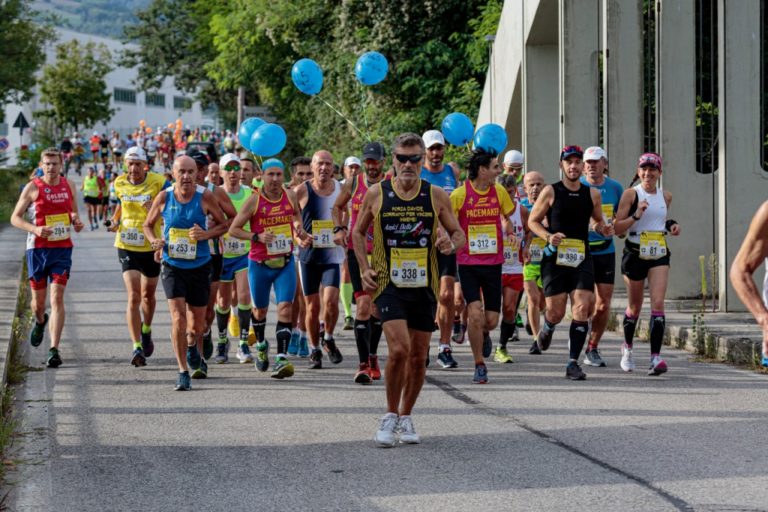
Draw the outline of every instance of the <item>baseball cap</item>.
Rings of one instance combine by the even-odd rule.
[[[197,165],[204,166],[209,166],[210,160],[207,154],[200,151],[198,151],[190,155],[193,159]]]
[[[236,154],[232,153],[226,153],[221,159],[219,163],[219,164],[222,169],[226,167],[229,163],[234,162],[235,162],[240,165],[240,160],[238,156]]]
[[[597,146],[587,148],[584,152],[584,156],[583,157],[585,161],[592,160],[599,160],[606,157],[606,153],[602,148]]]
[[[99,135],[98,131],[94,131],[93,134],[93,136],[97,136]]]
[[[660,156],[655,153],[648,152],[641,155],[638,161],[638,167],[650,166],[660,170],[662,169],[662,160]]]
[[[353,165],[361,166],[361,162],[360,159],[354,156],[350,156],[345,159],[344,163],[344,167],[347,167]]]
[[[578,156],[579,158],[583,158],[583,151],[581,147],[576,145],[570,145],[565,147],[561,150],[560,161],[565,160],[572,156]]]
[[[285,167],[282,161],[278,159],[274,158],[272,158],[265,160],[262,164],[262,169],[266,171],[268,169],[274,167],[280,168],[281,170],[285,170]]]
[[[383,145],[379,142],[369,142],[364,145],[362,153],[365,160],[371,159],[372,160],[384,160],[384,149]]]
[[[525,160],[524,161],[524,156],[520,151],[516,150],[510,150],[504,155],[503,164],[506,165],[523,165]]]
[[[429,130],[424,133],[422,137],[426,148],[429,148],[437,144],[445,146],[445,140],[443,135],[440,131],[436,130]]]
[[[146,155],[142,148],[137,146],[133,146],[126,151],[124,158],[125,161],[147,161]]]

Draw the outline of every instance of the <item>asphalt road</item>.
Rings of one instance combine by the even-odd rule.
[[[124,321],[125,296],[112,236],[102,230],[76,235],[75,263],[67,293],[67,318],[61,350],[64,366],[30,373],[18,396],[22,434],[13,457],[21,462],[9,476],[15,483],[6,503],[10,510],[100,511],[111,510],[362,510],[366,511],[567,510],[613,511],[646,510],[768,510],[768,386],[765,376],[720,365],[694,361],[687,353],[664,348],[671,372],[655,378],[619,371],[619,338],[612,334],[604,340],[603,352],[610,366],[600,369],[585,368],[590,377],[584,383],[564,380],[567,326],[558,328],[551,350],[541,356],[528,356],[526,341],[510,345],[516,363],[508,365],[489,363],[489,385],[473,386],[469,346],[455,347],[460,369],[445,371],[432,366],[413,418],[423,443],[386,449],[375,448],[372,437],[384,408],[384,382],[363,388],[352,383],[356,357],[351,331],[341,332],[337,339],[346,359],[340,365],[311,372],[300,359],[293,379],[276,381],[231,357],[228,365],[211,365],[208,380],[194,381],[192,392],[173,392],[176,369],[169,340],[169,312],[160,286],[154,332],[157,349],[144,369],[129,365],[131,350]],[[26,351],[30,366],[43,370],[44,346]],[[640,370],[648,355],[648,344],[638,343],[636,351]],[[270,316],[266,333],[273,340],[274,316]]]

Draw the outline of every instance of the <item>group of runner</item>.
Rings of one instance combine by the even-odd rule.
[[[445,141],[441,132],[432,129],[421,136],[409,132],[396,137],[391,149],[392,167],[385,174],[386,148],[378,141],[365,144],[361,161],[354,156],[345,161],[346,181],[335,180],[333,156],[326,150],[292,160],[289,171],[279,159],[268,159],[258,167],[251,157],[228,153],[215,163],[202,153],[177,157],[172,164],[172,182],[148,170],[148,157],[140,146],[129,148],[124,155],[127,171],[113,183],[118,205],[110,220],[128,297],[126,314],[134,367],[144,366],[153,353],[152,324],[158,280],[162,281],[172,319],[171,337],[178,367],[175,390],[190,390],[192,378],[206,378],[209,362],[227,363],[232,333],[237,339],[237,359],[265,373],[270,368],[270,345],[265,333],[270,294],[274,290],[277,318],[272,378],[290,378],[295,372],[290,356],[309,357],[309,369],[321,369],[325,352],[333,365],[344,359],[333,337],[338,318],[342,268],[346,266],[356,305],[353,327],[359,361],[353,382],[366,385],[381,378],[377,349],[383,332],[388,344],[386,366],[387,410],[374,437],[379,446],[419,442],[410,415],[423,383],[432,331],[439,330],[437,362],[443,368],[457,368],[450,345],[468,338],[474,361],[473,383],[488,383],[487,357],[501,363],[513,362],[506,345],[517,338],[515,319],[523,290],[527,296],[527,319],[533,339],[530,354],[546,351],[571,299],[567,379],[586,379],[579,363],[585,343],[584,365],[606,366],[597,347],[607,323],[614,282],[615,235],[627,235],[621,266],[630,301],[625,314],[621,369],[635,370],[632,342],[647,279],[651,302],[649,376],[668,370],[660,355],[664,331],[664,301],[670,257],[665,236],[680,234],[680,226],[666,215],[672,196],[661,188],[662,159],[650,152],[639,158],[635,185],[626,190],[603,173],[607,162],[603,149],[566,146],[560,154],[561,181],[547,186],[540,172],[523,172],[524,160],[519,151],[509,151],[503,158],[478,148],[470,156],[463,184],[458,164],[445,162]],[[54,149],[43,152],[43,176],[28,183],[13,213],[12,224],[29,232],[28,259],[36,321],[30,338],[35,347],[41,343],[46,322],[45,293],[48,281],[52,282],[51,367],[62,364],[58,348],[64,318],[62,294],[71,266],[71,228],[82,229],[73,190],[61,171],[61,154]],[[495,351],[491,334],[502,319]]]

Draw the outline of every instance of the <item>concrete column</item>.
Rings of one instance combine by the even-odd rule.
[[[604,148],[608,153],[610,176],[626,186],[635,173],[636,162],[643,149],[642,72],[642,0],[603,0],[603,70],[603,99],[604,121],[603,132]]]
[[[598,95],[599,79],[598,62],[600,25],[599,18],[598,0],[559,0],[559,81],[560,145],[578,144],[584,147],[598,144]]]
[[[662,0],[657,11],[657,145],[664,162],[662,186],[674,195],[669,216],[680,223],[683,233],[680,238],[668,237],[672,258],[667,297],[691,297],[700,295],[700,282],[699,255],[704,255],[708,262],[713,246],[713,231],[712,176],[696,173],[695,114],[695,22],[694,0]]]
[[[720,309],[724,311],[744,311],[744,307],[736,295],[728,279],[728,272],[756,209],[766,199],[767,181],[761,167],[760,98],[760,0],[741,0],[737,2],[718,0],[718,107],[719,111],[718,232],[718,246]]]
[[[524,7],[525,44],[523,58],[522,84],[523,148],[526,160],[526,170],[542,172],[547,182],[553,182],[559,179],[558,166],[559,142],[558,129],[558,49],[557,20],[558,12],[556,0],[525,0]]]

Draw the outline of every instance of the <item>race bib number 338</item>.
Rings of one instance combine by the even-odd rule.
[[[427,287],[427,248],[409,249],[402,249],[392,248],[390,255],[390,277],[393,284],[398,287],[405,288]]]

